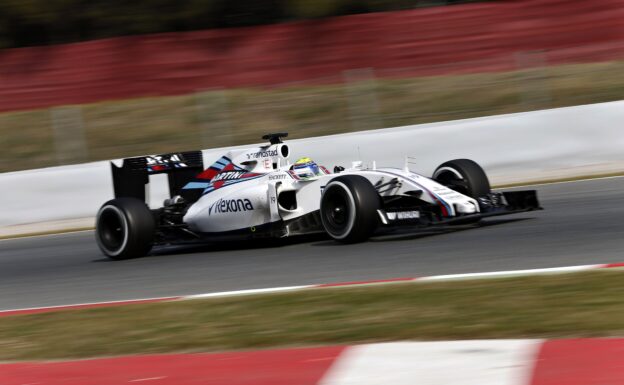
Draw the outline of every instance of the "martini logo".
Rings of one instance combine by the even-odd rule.
[[[221,213],[232,213],[250,211],[255,209],[249,199],[233,199],[229,200],[225,199],[219,199],[209,207],[209,215],[211,215],[214,209],[214,214]]]

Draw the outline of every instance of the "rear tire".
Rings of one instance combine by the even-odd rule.
[[[105,255],[114,260],[121,260],[145,256],[152,249],[155,230],[155,221],[151,212],[144,202],[134,198],[118,198],[107,202],[99,209],[96,219],[96,238],[98,246]]]
[[[484,170],[474,161],[467,159],[455,159],[444,163],[437,168],[433,174],[432,179],[445,186],[462,194],[475,198],[488,195],[491,191],[490,183]]]
[[[326,232],[335,240],[344,243],[353,243],[365,241],[371,236],[377,227],[379,222],[377,211],[381,206],[379,194],[367,179],[358,175],[347,175],[332,179],[326,186],[321,197],[320,210],[321,221]]]

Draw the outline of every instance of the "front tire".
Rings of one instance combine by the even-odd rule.
[[[453,190],[476,199],[480,197],[488,195],[491,191],[490,183],[486,174],[480,165],[473,161],[468,159],[455,159],[441,164],[435,171],[432,177],[435,181]]]
[[[96,219],[96,238],[98,246],[105,255],[114,260],[121,260],[145,256],[152,249],[155,230],[155,221],[151,212],[144,202],[134,198],[118,198],[107,202],[99,209]]]
[[[326,232],[335,240],[344,243],[353,243],[365,241],[372,235],[378,225],[378,216],[377,211],[381,206],[379,194],[367,179],[358,175],[347,175],[332,179],[326,186],[321,197],[320,210],[321,221]]]

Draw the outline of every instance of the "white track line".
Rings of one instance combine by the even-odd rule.
[[[550,268],[503,271],[478,273],[473,273],[455,274],[431,276],[418,278],[417,281],[435,281],[452,280],[475,279],[522,276],[532,275],[555,274],[566,273],[590,270],[606,267],[606,265],[599,264],[601,265],[585,265],[551,268]]]
[[[546,181],[542,182],[538,182],[522,185],[508,185],[502,184],[501,187],[497,186],[493,186],[492,189],[510,189],[530,187],[541,186],[553,185],[560,184],[565,184],[581,182],[595,181],[611,179],[624,178],[624,175],[618,175],[614,176],[607,176],[601,177],[580,179],[572,180],[554,181],[550,182]]]
[[[89,232],[93,232],[94,228],[87,229],[68,231],[62,231],[52,233],[40,234],[29,234],[21,235],[19,234],[7,236],[6,238],[0,238],[0,242],[11,241],[28,240],[28,239],[44,237],[55,237],[74,234],[81,233]]]
[[[316,285],[304,285],[302,286],[297,286],[281,287],[258,289],[253,289],[232,291],[198,294],[183,296],[178,299],[182,300],[186,300],[206,298],[223,297],[246,295],[251,295],[269,293],[283,292],[292,291],[298,291],[303,289],[307,289],[316,287]]]
[[[137,299],[121,300],[116,300],[96,302],[76,303],[78,304],[60,305],[22,308],[5,310],[0,310],[0,317],[3,313],[37,311],[50,310],[58,310],[76,308],[86,308],[99,306],[112,305],[139,304],[146,303],[144,304],[163,301],[172,301],[181,299],[184,297],[176,296],[170,296],[168,297],[158,297]]]

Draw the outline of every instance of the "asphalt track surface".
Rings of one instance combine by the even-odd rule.
[[[284,286],[434,275],[554,267],[624,261],[624,177],[536,186],[544,211],[526,213],[486,220],[482,227],[469,227],[377,238],[357,245],[340,245],[324,237],[261,247],[245,245],[212,247],[202,250],[176,250],[129,261],[110,261],[102,256],[96,246],[93,231],[0,241],[0,310],[91,302],[193,294],[211,292]]]

